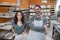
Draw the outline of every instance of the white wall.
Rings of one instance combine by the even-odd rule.
[[[60,0],[57,0],[57,4],[56,6],[57,12],[59,10]]]

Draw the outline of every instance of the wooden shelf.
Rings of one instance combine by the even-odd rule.
[[[13,18],[13,16],[0,16],[0,18]]]
[[[0,33],[0,37],[3,39],[7,39],[11,40],[13,37],[13,33],[12,32],[6,33],[4,32],[6,31],[4,31]]]
[[[18,5],[9,5],[5,4],[7,5],[4,4],[0,4],[0,7],[14,7]]]

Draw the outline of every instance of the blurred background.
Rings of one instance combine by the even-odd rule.
[[[14,40],[13,33],[12,34],[11,29],[14,17],[17,11],[22,11],[24,14],[24,20],[28,23],[29,23],[29,19],[33,16],[35,15],[34,10],[35,9],[33,9],[36,4],[40,5],[41,7],[41,9],[42,15],[47,17],[48,21],[47,20],[48,24],[48,27],[46,36],[46,40],[60,40],[60,0],[0,0],[0,40]]]

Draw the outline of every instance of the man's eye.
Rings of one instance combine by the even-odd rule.
[[[36,9],[34,10],[38,10],[40,9]]]

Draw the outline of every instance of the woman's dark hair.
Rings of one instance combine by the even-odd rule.
[[[37,7],[39,7],[41,9],[40,5],[35,5],[34,8]]]
[[[17,24],[18,18],[17,19],[17,14],[20,12],[22,16],[22,19],[21,20],[24,25],[24,16],[22,12],[20,11],[18,11],[15,15],[14,19],[14,23]]]

